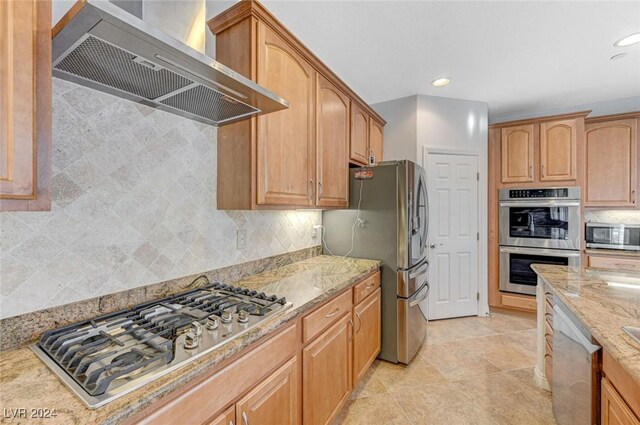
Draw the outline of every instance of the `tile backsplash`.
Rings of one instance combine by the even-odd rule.
[[[584,214],[586,222],[621,223],[626,224],[640,224],[640,210],[585,210]]]
[[[53,91],[53,146],[52,211],[0,213],[0,318],[7,317],[226,266],[318,245],[319,240],[312,238],[312,226],[321,222],[320,211],[220,211],[216,209],[216,128],[54,78]],[[236,231],[241,228],[247,231],[247,249],[236,250]]]

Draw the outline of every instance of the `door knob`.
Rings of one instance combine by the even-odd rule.
[[[433,249],[434,249],[438,246],[442,246],[444,244],[440,243],[433,243],[435,244],[430,244],[430,248]]]

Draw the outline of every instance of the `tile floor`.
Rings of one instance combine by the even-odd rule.
[[[334,425],[440,424],[445,425],[469,424],[478,425],[555,424],[552,412],[550,394],[537,388],[533,381],[536,345],[535,317],[494,312],[491,317],[472,317],[429,322],[427,341],[409,367],[396,365],[382,361],[376,361],[337,418]]]

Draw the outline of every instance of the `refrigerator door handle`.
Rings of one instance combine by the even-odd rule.
[[[425,300],[428,296],[430,289],[428,282],[425,282],[425,283],[421,289],[412,297],[413,299],[409,301],[409,307],[413,307]]]
[[[409,272],[409,277],[410,279],[414,279],[423,275],[427,273],[429,264],[428,261],[426,261],[420,265]]]

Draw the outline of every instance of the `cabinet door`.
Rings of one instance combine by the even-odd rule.
[[[576,119],[540,123],[540,181],[553,181],[576,180],[577,176],[577,142],[578,120]]]
[[[212,420],[205,425],[235,425],[236,415],[235,405],[223,412]]]
[[[640,425],[640,423],[631,410],[606,378],[601,379],[601,425]]]
[[[335,324],[319,336],[303,350],[303,420],[305,425],[321,425],[328,424],[336,415],[348,396],[351,388],[351,366],[352,342],[351,315],[347,314]]]
[[[284,40],[264,24],[260,22],[258,42],[258,65],[257,82],[288,100],[291,106],[287,109],[258,117],[256,178],[257,184],[256,195],[258,204],[269,205],[299,206],[313,206],[315,198],[314,116],[315,100],[314,92],[316,74],[312,67]]]
[[[236,423],[244,425],[276,424],[283,425],[293,425],[299,423],[298,380],[298,368],[297,358],[294,357],[278,370],[271,375],[239,401],[236,405]]]
[[[360,380],[379,353],[381,346],[381,290],[379,287],[375,292],[368,297],[359,304],[354,307],[354,321],[355,325],[353,350],[354,350],[353,360],[354,380],[354,385]]]
[[[0,197],[2,210],[50,210],[51,138],[51,2],[34,0],[2,0],[0,4],[0,150]]]
[[[356,103],[352,102],[351,105],[351,123],[350,146],[350,159],[355,162],[364,165],[368,165],[369,147],[369,120],[368,116]]]
[[[587,124],[585,128],[586,157],[585,200],[585,206],[631,206],[636,204],[637,154],[636,118],[615,121]]]
[[[501,157],[502,167],[502,183],[519,182],[530,182],[534,181],[533,169],[534,147],[534,125],[525,125],[503,128],[501,134],[501,147],[502,153]]]
[[[370,153],[374,156],[376,165],[383,160],[383,127],[373,119],[369,118],[369,143]]]
[[[317,200],[316,205],[322,207],[346,207],[348,203],[348,183],[349,179],[348,158],[350,117],[349,113],[349,99],[330,82],[322,76],[318,76],[317,95],[316,146],[317,168]]]

